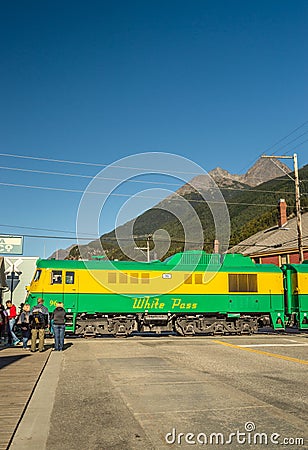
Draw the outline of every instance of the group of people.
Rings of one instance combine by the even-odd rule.
[[[29,304],[24,304],[19,315],[17,315],[16,306],[10,301],[6,301],[6,309],[0,303],[0,339],[2,343],[6,337],[8,345],[18,345],[20,340],[15,333],[15,325],[20,328],[22,340],[22,349],[28,349],[28,342],[31,336],[31,352],[35,352],[37,345],[37,339],[39,340],[38,347],[39,352],[44,352],[45,331],[50,328],[54,336],[54,351],[63,351],[66,317],[66,313],[62,303],[58,302],[54,310],[50,315],[47,308],[45,307],[43,298],[38,298],[37,304],[31,309]]]

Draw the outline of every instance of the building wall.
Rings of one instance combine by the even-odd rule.
[[[289,263],[292,264],[299,264],[299,253],[294,252],[296,253],[280,253],[268,255],[260,255],[256,257],[252,257],[255,263],[268,264],[274,264],[280,267],[281,265]],[[308,261],[308,250],[307,250],[305,251],[304,252],[304,259]]]
[[[280,266],[280,260],[279,255],[268,255],[266,256],[262,256],[260,262],[263,264],[274,264],[278,266]]]
[[[9,289],[3,293],[3,304],[8,300],[12,300],[15,305],[19,307],[21,303],[24,303],[27,294],[26,290],[26,286],[30,284],[36,269],[36,262],[39,257],[14,257],[10,256],[4,258],[5,272]],[[11,282],[11,275],[13,268],[15,273],[14,279],[14,283]],[[14,288],[11,292],[11,285]]]

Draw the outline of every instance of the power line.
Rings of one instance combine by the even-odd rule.
[[[250,164],[246,165],[245,166],[240,172],[244,171],[247,167],[251,167],[252,165],[256,163],[256,162],[264,153],[268,152],[277,145],[281,142],[282,142],[294,133],[307,124],[308,124],[308,120],[297,127],[285,136],[277,141],[275,143],[268,147],[253,160],[252,160]],[[273,154],[277,153],[279,150],[278,148]],[[298,139],[297,137],[295,140]],[[306,133],[305,131],[304,135]]]
[[[308,130],[306,131],[292,140],[285,144],[279,147],[279,148],[275,153],[288,146],[292,143],[299,139],[301,137],[307,134],[308,132]]]
[[[33,173],[48,175],[63,176],[71,177],[84,178],[93,180],[94,178],[97,180],[122,181],[124,181],[121,178],[105,177],[87,175],[72,173],[68,173],[48,171],[38,170],[34,169],[16,168],[17,167],[0,166],[0,169],[14,171],[19,171]],[[164,185],[175,186],[179,187],[183,185],[177,183],[155,182],[156,181],[137,180],[129,179],[125,182],[130,182],[148,184]]]
[[[308,140],[308,139],[307,139],[303,141],[294,147],[293,147],[292,151],[299,147],[303,144],[307,142]]]
[[[1,227],[5,227],[21,229],[37,230],[44,231],[56,232],[65,233],[69,233],[73,234],[77,232],[76,231],[64,230],[54,229],[35,227],[25,226],[6,224],[0,224]],[[98,235],[94,235],[90,238],[96,238],[97,236]],[[81,234],[87,234],[85,233],[78,233]],[[89,236],[88,233],[87,236]]]
[[[134,197],[143,198],[151,200],[158,200],[161,202],[166,200],[171,201],[189,201],[184,198],[180,196],[178,197],[172,197],[172,196],[162,199],[156,196],[148,196],[137,194],[128,194],[103,192],[99,192],[93,191],[86,194],[97,195],[104,195],[122,197],[130,197],[134,195]],[[33,189],[38,189],[51,191],[55,191],[75,193],[84,193],[84,190],[73,189],[69,189],[53,187],[40,186],[20,184],[0,182],[0,185],[5,186],[15,187],[19,187]],[[236,205],[251,206],[274,207],[278,206],[275,204],[248,203],[244,202],[236,202],[220,201],[208,200],[207,202],[211,204],[219,204]],[[206,200],[189,200],[190,203],[204,203]]]
[[[280,139],[269,147],[264,150],[264,152],[267,152],[284,140],[286,139],[298,130],[307,124],[308,124],[308,120],[297,127],[288,134],[282,138]],[[278,152],[279,150],[278,148],[274,153],[274,154]]]
[[[90,175],[85,175],[73,173],[65,173],[61,172],[45,171],[41,170],[20,168],[4,166],[0,166],[0,169],[12,171],[18,171],[48,175],[73,177],[80,178],[92,179],[116,181],[123,181],[121,178],[105,177],[100,177],[98,176],[94,177]],[[211,189],[223,191],[229,191],[251,192],[255,192],[270,193],[277,193],[290,194],[294,193],[290,191],[278,191],[255,189],[244,188],[222,187],[211,187]],[[177,183],[170,183],[157,181],[139,180],[129,179],[124,181],[126,182],[140,183],[142,184],[165,185],[177,187],[181,187],[184,185]],[[261,178],[253,177],[254,180],[261,180]]]
[[[107,167],[111,166],[113,168],[133,170],[149,170],[149,167],[138,167],[126,166],[110,164],[103,164],[77,161],[46,158],[30,156],[5,153],[0,153],[0,156],[7,157],[33,160],[49,162],[59,163],[90,166],[101,167]],[[168,173],[196,175],[200,175],[200,172],[192,172],[180,171],[168,170]]]
[[[170,237],[170,240],[162,239],[157,239],[156,242],[170,242],[186,244],[205,245],[212,245],[214,241],[202,241],[204,242],[196,241],[189,241],[185,240],[177,239]],[[67,236],[53,236],[45,235],[27,234],[22,235],[29,238],[47,239],[66,240],[77,240],[77,237]],[[233,247],[237,246],[242,247],[251,247],[249,246],[258,247],[277,248],[277,244],[268,245],[255,243],[253,244],[241,244],[219,243],[223,245],[229,244],[228,245]],[[102,242],[113,242],[111,241],[120,242],[118,241],[127,242],[131,242],[130,238],[105,237],[104,237],[98,237],[95,240]],[[133,236],[135,241],[142,240],[146,239],[146,236]],[[292,242],[297,239],[293,239],[282,243],[279,247]],[[78,240],[90,240],[90,238],[83,237],[85,238],[78,238]],[[308,238],[308,236],[303,236],[304,239]]]

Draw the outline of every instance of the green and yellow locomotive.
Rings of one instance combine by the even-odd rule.
[[[275,330],[284,330],[287,324],[295,324],[301,329],[308,329],[308,264],[284,266],[283,270],[273,265],[254,264],[250,258],[237,254],[218,255],[197,251],[188,251],[174,255],[163,262],[155,261],[148,263],[100,260],[84,261],[38,260],[36,273],[30,285],[27,300],[31,305],[35,304],[38,297],[43,297],[49,310],[53,309],[58,301],[63,301],[68,314],[67,331],[80,335],[128,335],[135,331],[160,333],[166,331],[170,332],[174,331],[181,335],[208,334],[238,334],[255,332],[260,326],[269,325]]]

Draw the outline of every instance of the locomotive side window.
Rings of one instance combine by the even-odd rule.
[[[74,284],[74,280],[75,272],[73,272],[67,271],[65,275],[65,283],[68,284]]]
[[[150,283],[149,274],[150,273],[141,273],[141,283],[144,284],[148,284]]]
[[[116,272],[109,272],[108,275],[108,283],[116,283]]]
[[[119,278],[119,283],[123,284],[127,283],[127,274],[125,273],[121,273],[120,271]]]
[[[62,271],[57,270],[53,270],[51,274],[51,284],[62,284]]]
[[[195,284],[202,284],[203,282],[202,278],[203,278],[202,274],[195,274]]]
[[[192,275],[186,274],[184,276],[184,284],[192,284]]]
[[[255,274],[252,274],[248,275],[248,284],[249,292],[258,292],[257,279],[257,275]]]
[[[41,275],[42,270],[39,269],[35,271],[37,272],[35,273],[33,281],[35,282],[39,280]]]
[[[130,282],[133,284],[138,284],[139,280],[139,274],[137,273],[131,273],[130,276]]]
[[[257,279],[257,274],[230,274],[228,275],[229,287],[229,292],[258,292]]]

